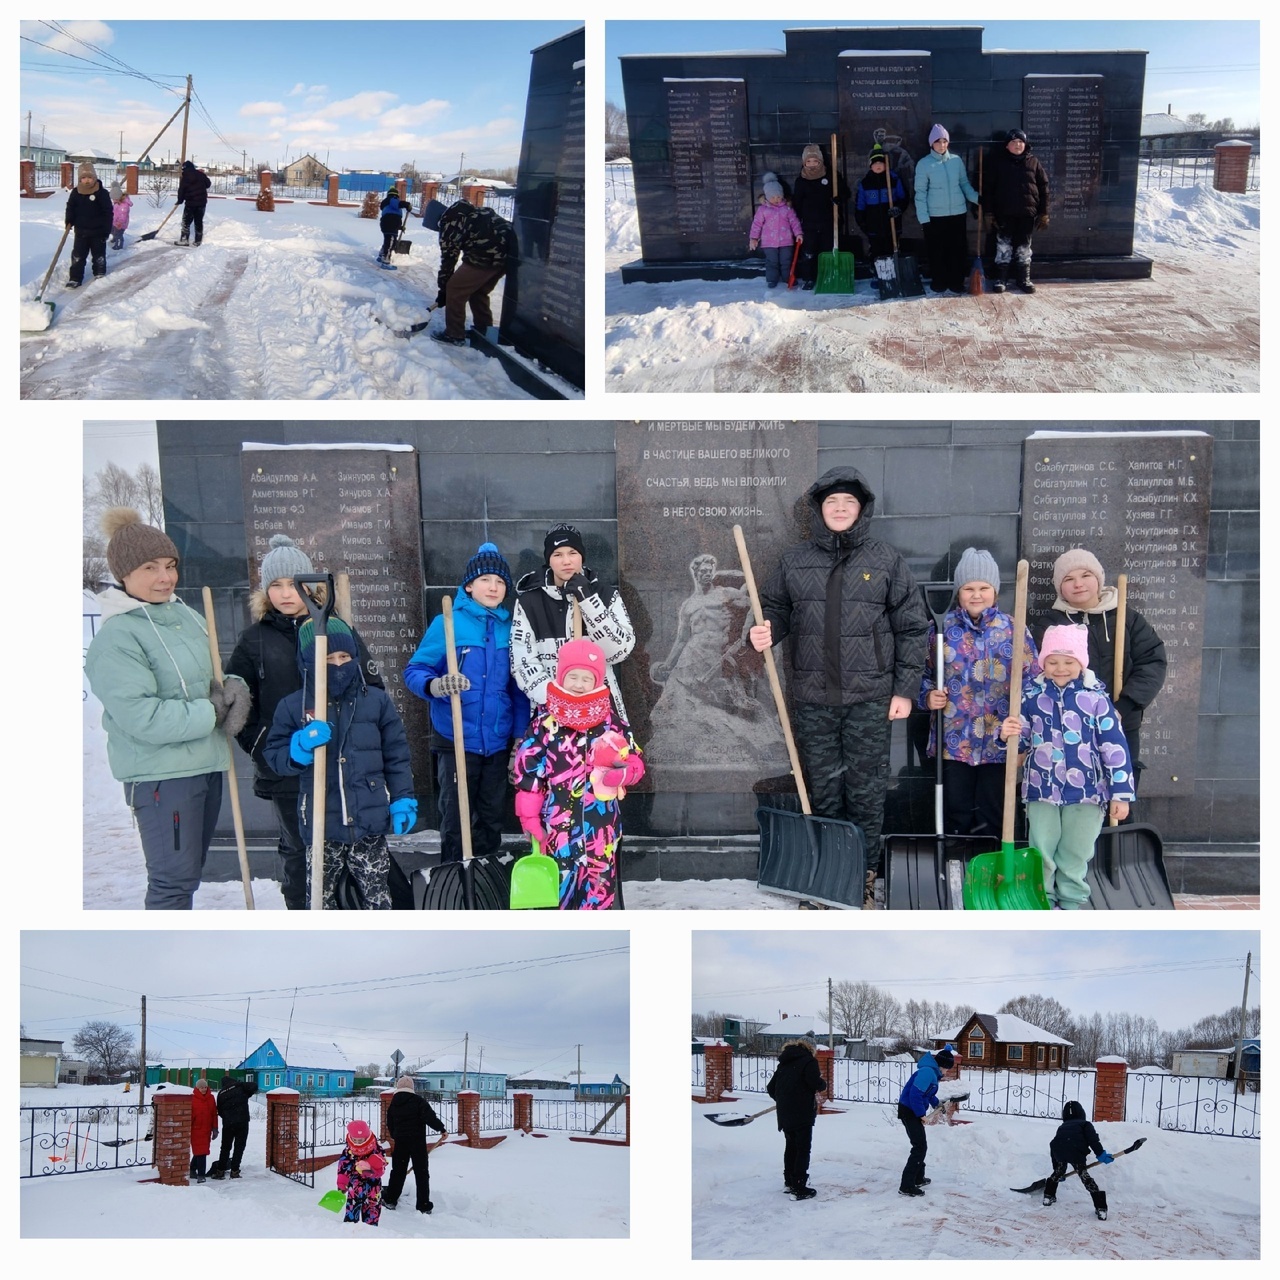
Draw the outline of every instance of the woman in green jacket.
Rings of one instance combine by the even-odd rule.
[[[103,621],[86,654],[85,669],[95,696],[101,701],[112,775],[121,782],[141,837],[148,878],[145,908],[190,910],[220,808],[223,772],[231,765],[228,737],[244,724],[250,697],[244,682],[232,676],[224,685],[214,680],[204,619],[176,598],[179,554],[165,532],[142,523],[137,511],[115,507],[104,515],[108,566],[121,587],[109,587],[99,595]]]

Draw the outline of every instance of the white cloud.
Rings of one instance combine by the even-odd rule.
[[[440,117],[451,110],[451,104],[446,100],[429,100],[418,104],[404,104],[388,111],[381,117],[381,121],[387,128],[410,128]]]
[[[82,21],[61,21],[56,24],[67,34],[61,34],[53,30],[52,26],[42,21],[23,21],[20,25],[22,35],[51,49],[63,52],[72,52],[84,57],[92,52],[86,49],[82,41],[100,47],[107,47],[114,43],[114,32],[108,24],[93,20]]]
[[[284,112],[286,108],[283,103],[271,101],[257,101],[243,104],[238,111],[240,115],[246,117],[271,116]]]
[[[396,99],[398,95],[389,91],[366,91],[332,103],[320,110],[317,114],[332,119],[347,117],[364,120],[380,117]]]

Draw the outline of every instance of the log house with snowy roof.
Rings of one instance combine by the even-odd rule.
[[[944,1036],[934,1037],[934,1050],[951,1043],[959,1049],[963,1059],[963,1066],[1035,1071],[1066,1069],[1069,1065],[1070,1042],[1011,1014],[992,1014],[974,1013],[959,1029]]]

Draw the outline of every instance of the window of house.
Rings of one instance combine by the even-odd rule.
[[[325,1076],[322,1074],[317,1076],[317,1081],[318,1087],[325,1088]]]
[[[1037,1065],[1043,1065],[1045,1058],[1045,1047],[1042,1045],[1037,1046]]]
[[[1009,1045],[1007,1048],[1007,1056],[1009,1061],[1023,1061],[1023,1051],[1024,1047],[1021,1045]]]
[[[314,1087],[314,1074],[307,1074],[307,1087]]]
[[[985,1046],[982,1040],[970,1039],[966,1055],[969,1059],[978,1060],[984,1059],[985,1054]]]
[[[1053,1047],[1050,1051],[1050,1060],[1051,1064],[1056,1064],[1059,1060],[1059,1051],[1057,1047]]]

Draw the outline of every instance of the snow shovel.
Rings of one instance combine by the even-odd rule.
[[[293,580],[295,588],[306,606],[314,628],[316,664],[314,719],[327,721],[327,670],[328,648],[327,623],[334,609],[335,589],[333,576],[329,574],[296,575]],[[327,781],[327,744],[315,748],[313,759],[311,899],[310,911],[322,911],[324,903],[324,847]],[[325,600],[319,601],[307,590],[307,586],[324,586]]]
[[[55,310],[55,303],[44,300],[43,296],[51,278],[71,230],[71,226],[65,226],[64,231],[39,290],[34,297],[33,302],[43,302],[48,309],[48,319],[43,328],[47,328],[51,324]],[[32,329],[28,332],[39,332],[43,329]]]
[[[560,874],[558,864],[554,858],[541,853],[539,843],[534,840],[531,854],[520,857],[511,868],[510,897],[510,906],[512,910],[557,908],[559,903]]]
[[[756,811],[762,838],[756,884],[761,889],[807,902],[844,909],[861,909],[865,888],[866,849],[862,831],[853,822],[817,817],[813,815],[771,648],[763,652],[766,670],[785,739],[802,813],[764,805]],[[741,525],[734,525],[734,536],[756,624],[763,625],[763,615]]]
[[[818,273],[814,293],[837,293],[846,294],[854,292],[855,255],[851,252],[840,250],[840,221],[837,188],[837,135],[833,133],[831,137],[831,176],[833,219],[833,251],[818,254]]]
[[[981,854],[970,860],[964,879],[963,898],[965,910],[1018,909],[1049,910],[1043,882],[1043,858],[1040,851],[1030,847],[1020,850],[1014,848],[1014,829],[1017,794],[1018,743],[1011,740],[1006,749],[1006,766],[1001,849],[999,853]],[[1025,652],[1025,639],[1029,566],[1027,560],[1020,560],[1017,569],[1013,638],[1013,660],[1010,678],[1010,717],[1020,716]]]
[[[983,159],[984,152],[979,149],[979,182],[978,186],[979,196],[976,241],[976,252],[973,264],[969,275],[967,292],[971,295],[982,295],[985,291],[985,280],[981,254],[982,221],[981,202]]]
[[[886,886],[886,909],[963,910],[963,882],[966,845],[969,855],[992,852],[993,839],[983,835],[945,835],[943,796],[943,771],[944,709],[934,711],[935,741],[934,835],[885,835],[883,846]],[[945,690],[944,637],[945,616],[955,590],[951,582],[929,582],[920,585],[935,627],[935,673],[938,690]]]
[[[346,1193],[334,1187],[325,1193],[318,1202],[318,1206],[335,1213],[343,1211],[346,1200]]]
[[[162,230],[179,205],[175,204],[156,229],[150,232],[142,234],[138,238],[139,242],[154,240]]]
[[[242,813],[239,798],[233,750],[231,764],[227,771],[228,792],[231,805],[238,857],[245,899],[246,910],[255,910]],[[215,615],[211,590],[207,585],[202,590],[207,634],[214,679],[221,684],[224,679],[217,638]]]
[[[1041,1191],[1048,1182],[1048,1178],[1043,1178],[1023,1188],[1011,1188],[1012,1191],[1025,1194],[1030,1194]],[[1136,1151],[1147,1141],[1146,1136],[1138,1139],[1128,1147],[1121,1151],[1113,1153],[1113,1158],[1118,1158]],[[1102,1161],[1091,1161],[1084,1166],[1085,1170],[1092,1169],[1103,1163]],[[1075,1176],[1080,1170],[1073,1169],[1065,1177]]]
[[[427,310],[427,319],[415,323],[404,329],[392,329],[393,336],[403,339],[407,339],[429,327],[431,316],[440,304],[432,304]],[[379,323],[386,325],[389,323],[377,315],[373,318]]]
[[[793,252],[793,256],[788,277],[788,290],[794,290],[796,283],[796,266],[801,246],[801,242],[797,239]]]
[[[475,910],[474,872],[472,865],[471,820],[466,768],[464,733],[460,693],[452,693],[450,699],[457,785],[461,841],[463,850],[462,879],[465,910]],[[447,595],[442,597],[442,610],[444,622],[448,674],[454,676],[459,674],[456,650],[451,599]]]
[[[755,1113],[747,1114],[733,1112],[705,1113],[706,1119],[722,1127],[741,1127],[764,1115],[774,1112],[777,1108],[776,1104]]]
[[[877,258],[873,263],[881,301],[902,297],[902,284],[899,272],[899,259],[895,223],[893,215],[892,177],[887,158],[885,156],[886,188],[888,204],[890,212],[889,221],[893,250],[892,256]]]
[[[1109,826],[1099,834],[1086,878],[1091,891],[1086,907],[1097,909],[1175,909],[1163,861],[1162,840],[1156,828],[1141,824],[1120,825],[1115,819],[1110,819]],[[1117,576],[1116,647],[1112,693],[1113,704],[1118,702],[1123,686],[1123,663],[1127,610],[1127,574]]]

